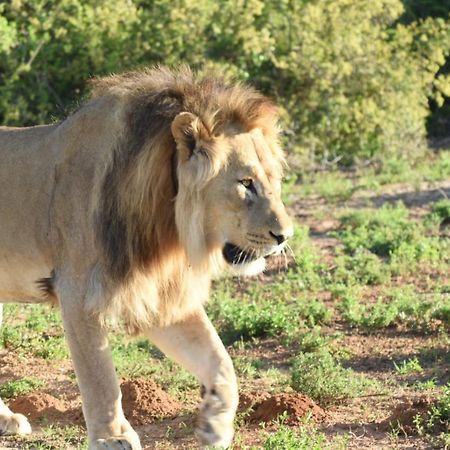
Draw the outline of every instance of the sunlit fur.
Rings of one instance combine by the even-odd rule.
[[[268,99],[250,88],[212,76],[197,76],[186,68],[175,70],[157,68],[94,81],[92,98],[60,123],[24,128],[0,127],[0,298],[2,302],[46,302],[52,297],[60,304],[66,334],[82,396],[90,450],[121,448],[141,449],[138,437],[122,414],[120,391],[108,346],[105,322],[111,318],[123,323],[130,333],[143,333],[166,354],[182,364],[198,378],[205,390],[196,431],[204,445],[229,447],[233,433],[233,419],[238,403],[237,383],[231,360],[202,307],[208,293],[211,277],[226,266],[254,273],[263,269],[264,257],[277,251],[292,233],[292,224],[281,201],[280,192],[283,157],[277,141],[276,109]],[[1,432],[30,433],[30,427],[24,416],[14,414],[0,402]],[[252,177],[258,192],[247,189],[242,180]]]
[[[231,126],[247,131],[257,128],[262,131],[268,144],[266,148],[280,165],[284,159],[277,143],[276,109],[269,100],[252,89],[236,83],[232,85],[214,76],[196,77],[187,67],[174,71],[162,68],[94,80],[93,99],[112,97],[116,100],[116,114],[124,120],[126,128],[119,133],[104,178],[105,186],[98,201],[97,215],[99,226],[98,240],[101,251],[100,263],[91,277],[90,291],[101,291],[101,295],[92,295],[91,307],[97,311],[125,319],[131,330],[138,330],[152,323],[167,324],[186,315],[206,299],[211,274],[220,268],[222,261],[219,247],[207,247],[204,228],[205,207],[202,192],[225,164],[228,149],[226,142],[209,149],[207,155],[183,155],[183,149],[178,148],[176,178],[174,183],[172,166],[176,149],[171,127],[174,117],[181,112],[189,112],[197,116],[200,122],[192,125],[200,141],[203,133],[220,138],[222,131]],[[193,172],[189,166],[197,163],[197,169]],[[190,160],[181,165],[183,158]]]

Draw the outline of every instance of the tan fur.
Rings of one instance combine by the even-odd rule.
[[[212,76],[196,77],[186,66],[176,70],[160,68],[94,80],[92,99],[61,124],[23,129],[0,128],[0,299],[5,302],[18,300],[36,302],[45,301],[54,294],[59,300],[82,395],[91,448],[140,448],[137,437],[124,418],[103,324],[107,317],[123,322],[131,333],[145,332],[173,357],[188,366],[212,392],[222,392],[227,399],[213,393],[203,402],[212,402],[217,406],[203,408],[205,430],[198,434],[204,442],[227,443],[232,435],[232,422],[237,403],[235,380],[231,362],[203,311],[211,277],[227,266],[253,274],[264,267],[264,256],[282,249],[281,241],[292,235],[292,225],[280,200],[280,182],[284,158],[277,140],[277,110],[268,99],[250,88]],[[199,368],[197,352],[201,347],[205,357],[218,362]],[[120,447],[120,438],[130,446]]]

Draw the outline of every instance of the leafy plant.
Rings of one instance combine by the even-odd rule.
[[[88,77],[163,63],[173,65],[185,62],[204,70],[214,69],[219,73],[250,81],[282,104],[282,114],[289,137],[286,141],[289,150],[301,157],[306,155],[310,162],[316,160],[351,164],[361,159],[383,158],[393,155],[410,157],[421,152],[425,143],[425,122],[429,112],[428,98],[433,98],[437,106],[441,104],[450,91],[448,78],[440,71],[450,50],[449,21],[443,18],[430,18],[405,24],[398,21],[404,11],[401,0],[303,0],[299,1],[249,0],[245,2],[201,0],[160,0],[153,2],[142,0],[118,0],[114,3],[77,0],[18,0],[0,4],[0,74],[0,121],[6,124],[25,125],[47,122],[64,115],[68,108],[86,94]],[[351,182],[343,180],[342,191],[324,190],[324,196],[348,197],[352,192]]]
[[[33,377],[25,377],[21,379],[8,381],[0,385],[0,398],[10,398],[26,394],[35,390],[43,385],[43,381]]]
[[[325,435],[314,430],[304,426],[297,429],[284,425],[281,417],[281,422],[274,433],[266,433],[266,439],[262,448],[265,450],[277,450],[281,449],[286,450],[322,450],[328,447]]]
[[[419,360],[418,361],[417,357],[407,360],[403,360],[402,362],[398,364],[394,362],[394,367],[396,372],[400,375],[407,375],[415,373],[419,373],[423,371],[423,369],[420,364]]]
[[[309,396],[321,404],[328,404],[342,397],[352,397],[357,395],[364,391],[367,386],[367,382],[354,373],[351,369],[347,369],[341,366],[332,354],[327,348],[321,348],[313,352],[299,353],[293,360],[293,365],[291,371],[291,385],[294,390],[301,392]]]
[[[288,333],[297,328],[298,322],[293,314],[294,309],[292,305],[289,305],[282,302],[274,302],[270,299],[262,299],[258,301],[241,299],[238,301],[228,297],[222,297],[215,302],[211,302],[209,309],[212,318],[216,323],[220,334],[225,343],[231,343],[239,339],[247,339],[258,337],[276,335],[282,333]]]
[[[429,233],[434,230],[428,230],[426,224],[411,220],[407,208],[401,203],[394,205],[385,204],[379,209],[365,209],[351,212],[342,216],[343,229],[334,234],[342,240],[344,251],[350,256],[342,258],[341,265],[345,269],[352,269],[352,273],[356,280],[371,284],[375,284],[385,280],[389,273],[396,275],[408,273],[416,269],[417,265],[422,262],[432,264],[446,264],[446,256],[450,248],[450,244]],[[379,257],[387,260],[389,266],[383,267]],[[347,272],[341,270],[344,281]]]
[[[430,214],[430,219],[435,222],[440,226],[445,225],[450,223],[450,199],[443,199],[433,203]]]

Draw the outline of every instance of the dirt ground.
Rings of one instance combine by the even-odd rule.
[[[288,411],[287,426],[298,426],[304,416],[310,416],[330,439],[346,434],[348,449],[422,449],[435,448],[429,439],[414,431],[413,417],[427,410],[432,403],[432,392],[426,393],[396,386],[394,395],[379,393],[342,401],[338,405],[323,409],[306,396],[290,391],[273,393],[243,384],[240,402],[240,426],[237,433],[237,448],[253,445],[258,448],[261,444],[260,423],[264,422],[269,433],[276,415]],[[393,374],[393,364],[419,355],[423,371],[418,378],[427,379],[433,376],[440,387],[450,380],[450,350],[448,341],[438,334],[417,334],[396,329],[367,334],[349,327],[343,323],[335,322],[328,326],[343,333],[339,344],[353,352],[345,366],[386,384],[393,377],[408,382],[408,376]],[[48,424],[84,426],[79,397],[70,361],[54,362],[37,358],[18,356],[6,350],[0,356],[0,383],[36,373],[45,380],[45,390],[19,396],[10,402],[11,409],[26,415],[38,434],[40,428]],[[195,423],[195,402],[186,404],[171,396],[153,381],[138,378],[122,380],[124,411],[140,435],[144,449],[190,449],[197,448],[193,434]],[[379,205],[401,199],[414,215],[421,216],[426,212],[430,202],[450,195],[450,181],[432,185],[425,184],[415,191],[403,185],[391,186],[388,193],[356,196],[335,208],[356,207],[371,204]],[[334,216],[318,215],[319,210],[326,210],[327,206],[320,198],[311,197],[290,207],[298,221],[310,227],[313,242],[325,259],[335,243],[328,233],[338,226]],[[290,349],[278,345],[276,338],[269,338],[259,342],[252,351],[262,364],[285,371]],[[0,448],[20,448],[13,437],[1,437]]]
[[[239,411],[244,416],[243,423],[237,434],[241,443],[248,446],[261,444],[259,423],[265,423],[268,431],[272,430],[271,423],[280,414],[287,410],[289,417],[285,424],[297,427],[306,415],[310,415],[319,425],[320,429],[328,436],[349,435],[348,449],[424,449],[431,448],[427,440],[412,432],[413,417],[427,408],[432,401],[429,394],[414,393],[409,390],[398,390],[395,396],[387,395],[376,395],[347,400],[325,411],[307,397],[297,393],[289,392],[276,394],[260,391],[244,391],[241,395]],[[124,410],[133,425],[140,435],[145,449],[182,448],[191,449],[198,448],[192,434],[195,423],[195,407],[185,405],[169,395],[152,380],[134,379],[122,381]],[[63,426],[72,425],[84,426],[80,402],[76,385],[66,380],[74,378],[70,363],[57,369],[50,363],[30,359],[14,360],[11,354],[3,354],[0,359],[3,367],[0,374],[0,382],[11,375],[27,374],[39,372],[54,381],[48,383],[47,392],[35,392],[15,398],[10,404],[11,409],[26,415],[37,433],[41,427],[50,423]],[[400,336],[396,333],[367,336],[351,334],[344,338],[343,344],[355,350],[351,368],[376,379],[385,380],[391,375],[392,362],[416,354],[418,349],[428,349],[442,358],[442,364],[433,364],[433,375],[444,382],[450,378],[449,366],[444,356],[448,355],[449,347],[442,345],[436,336]],[[0,438],[0,448],[17,448],[13,438]],[[403,427],[398,437],[390,433],[390,422]],[[267,350],[276,346],[267,345],[264,352],[265,358],[271,359],[271,365],[276,360]],[[173,447],[167,447],[169,441]]]

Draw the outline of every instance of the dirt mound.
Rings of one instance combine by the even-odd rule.
[[[288,417],[285,423],[289,425],[297,425],[309,414],[314,421],[323,421],[326,416],[325,411],[320,407],[310,398],[300,393],[284,393],[272,395],[268,393],[246,393],[241,395],[240,399],[239,410],[244,411],[250,411],[246,421],[253,423],[267,423],[272,421],[285,412],[287,412]]]
[[[71,423],[78,423],[83,422],[81,408],[72,408],[66,404],[66,402],[49,394],[40,392],[36,392],[31,394],[19,396],[15,399],[9,402],[10,409],[16,413],[20,413],[24,415],[32,422],[45,420],[51,423],[62,423],[66,424]]]
[[[152,422],[157,418],[172,416],[176,414],[182,409],[183,405],[179,402],[173,399],[159,386],[151,380],[138,379],[123,381],[121,385],[122,395],[122,404],[125,415],[132,425],[144,425]]]
[[[381,423],[381,428],[386,430],[400,426],[408,434],[417,434],[417,428],[415,424],[417,417],[419,417],[426,422],[430,411],[435,402],[431,397],[425,396],[409,398],[403,401],[396,406],[389,417]]]
[[[267,392],[261,391],[244,392],[240,393],[239,398],[238,412],[244,412],[250,409],[253,410],[262,402],[270,398],[271,394]]]

